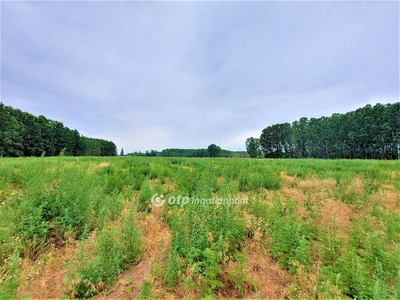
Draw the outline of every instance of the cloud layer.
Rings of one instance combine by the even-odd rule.
[[[353,110],[368,103],[385,103],[399,101],[399,3],[395,2],[113,2],[1,2],[1,101],[5,104],[59,121],[85,135],[112,140],[127,153],[138,150],[175,148],[204,148],[213,143],[231,150],[244,149],[245,138],[258,135],[264,127],[280,122],[291,122],[303,116],[314,117]]]

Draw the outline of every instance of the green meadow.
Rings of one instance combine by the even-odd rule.
[[[400,161],[354,160],[198,158],[126,157],[43,157],[39,158],[0,158],[0,298],[36,299],[41,298],[79,298],[104,297],[125,299],[178,298],[196,299],[227,298],[347,298],[400,299]]]

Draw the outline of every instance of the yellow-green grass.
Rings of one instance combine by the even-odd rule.
[[[238,297],[263,298],[400,298],[400,161],[286,159],[208,159],[125,157],[54,157],[50,158],[0,158],[0,298],[91,297],[100,293],[111,297],[166,298]]]

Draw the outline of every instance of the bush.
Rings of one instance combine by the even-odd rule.
[[[139,197],[139,210],[145,212],[149,212],[150,210],[150,205],[151,199],[154,193],[153,192],[151,188],[148,180],[145,180],[142,185],[140,189],[138,197]]]

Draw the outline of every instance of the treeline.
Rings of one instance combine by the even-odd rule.
[[[238,152],[222,149],[214,144],[211,144],[207,149],[203,148],[199,149],[186,149],[170,148],[160,151],[153,150],[142,152],[127,153],[128,156],[149,156],[172,157],[248,157],[247,153],[242,151],[238,151]]]
[[[116,156],[117,154],[117,148],[115,144],[111,141],[104,140],[102,139],[90,138],[82,136],[81,135],[81,140],[83,144],[83,146],[81,150],[82,151],[77,153],[78,156]]]
[[[161,151],[153,150],[142,152],[138,151],[140,152],[129,153],[128,155],[137,156],[151,156],[172,157],[208,157],[207,149],[183,149],[173,148],[169,148]]]
[[[216,146],[216,147],[196,149],[179,149],[173,148],[165,149],[160,152],[159,151],[159,156],[168,157],[233,157],[234,153],[232,151],[228,150],[222,149],[218,146]]]
[[[378,104],[374,106],[368,105],[355,111],[344,114],[334,114],[330,117],[313,118],[309,119],[304,117],[298,121],[273,125],[268,127],[263,130],[259,140],[260,149],[266,158],[325,158],[334,159],[338,158],[361,159],[398,159],[400,147],[400,102],[393,104]]]
[[[113,156],[117,154],[117,150],[116,146],[113,142],[109,141],[81,136],[77,130],[72,130],[64,126],[61,122],[50,120],[41,115],[37,117],[29,113],[7,106],[0,102],[0,156],[10,157],[31,156],[56,156],[60,155],[79,156],[89,155],[98,156]]]

